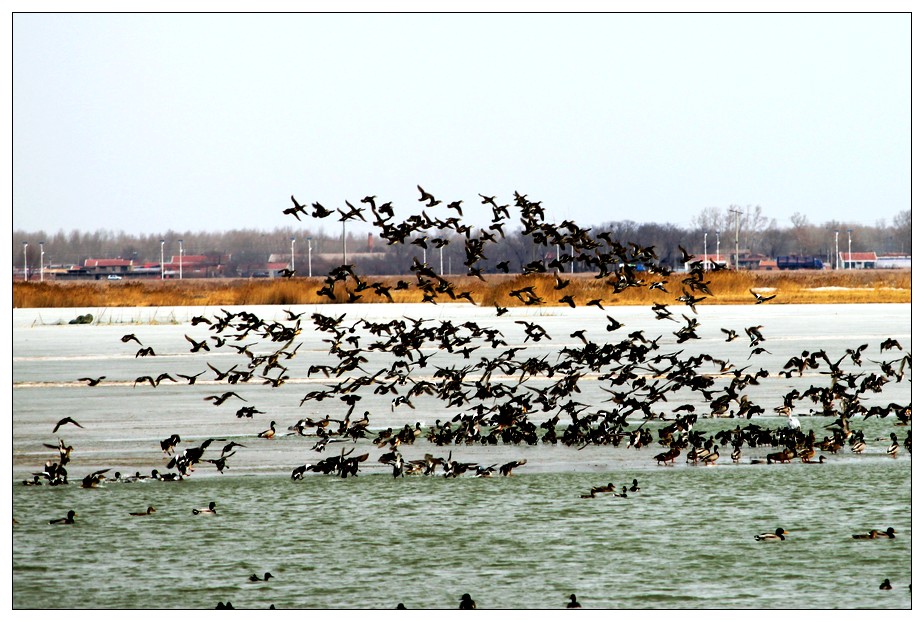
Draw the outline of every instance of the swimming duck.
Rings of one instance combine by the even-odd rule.
[[[148,508],[143,512],[130,512],[131,517],[132,516],[146,516],[156,512],[156,509],[152,506],[148,506]]]
[[[214,515],[217,514],[216,507],[216,503],[213,501],[209,503],[208,508],[193,509],[192,513],[195,515],[204,514],[210,514]]]
[[[272,421],[269,429],[259,433],[258,436],[260,438],[272,439],[275,435],[276,429],[275,431],[275,426],[276,422]]]
[[[880,584],[879,589],[882,590],[889,590],[893,589],[890,583],[890,579],[886,579]]]
[[[885,530],[877,530],[875,529],[871,530],[866,534],[857,534],[853,535],[853,539],[874,539],[878,538],[895,539],[895,532],[894,528],[890,527]]]
[[[773,532],[768,532],[756,535],[754,537],[756,541],[780,541],[785,540],[784,534],[787,534],[789,532],[782,528],[778,528]]]
[[[473,610],[477,608],[475,602],[468,593],[464,593],[461,597],[459,609],[464,609]]]
[[[819,456],[818,460],[804,460],[803,462],[807,464],[822,464],[826,461],[826,457],[822,455],[820,456]]]
[[[74,510],[69,510],[66,517],[62,518],[49,520],[49,524],[75,524],[75,517],[77,514]]]
[[[183,481],[183,476],[179,473],[161,473],[157,470],[155,468],[152,472],[150,479],[155,479],[161,481]]]
[[[569,609],[574,608],[581,608],[581,604],[576,600],[576,595],[572,593],[570,596],[570,600],[565,607]]]
[[[614,492],[614,496],[623,498],[627,498],[628,496],[627,491],[627,487],[623,486],[621,492],[615,493]]]
[[[255,573],[250,576],[249,581],[254,582],[268,581],[269,579],[275,577],[269,572],[265,572],[263,578],[261,578]]]
[[[629,492],[638,492],[641,490],[638,484],[638,483],[637,479],[633,479],[632,484],[633,485],[629,488]]]
[[[894,457],[897,457],[898,452],[899,448],[899,444],[897,438],[897,436],[893,431],[890,436],[892,442],[886,451],[887,455]]]

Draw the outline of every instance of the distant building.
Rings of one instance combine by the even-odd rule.
[[[898,253],[888,253],[883,255],[877,255],[875,268],[879,269],[911,269],[911,256]]]
[[[840,264],[843,269],[873,269],[877,267],[877,256],[875,252],[839,252]]]

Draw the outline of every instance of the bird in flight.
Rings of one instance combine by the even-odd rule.
[[[441,201],[436,199],[432,194],[426,191],[419,185],[417,187],[421,194],[421,198],[417,200],[422,202],[426,202],[426,207],[432,207],[441,203]]]
[[[760,304],[767,301],[771,300],[776,297],[776,294],[768,296],[764,296],[757,292],[753,290],[749,290],[751,294],[755,297],[755,304]]]
[[[61,426],[68,424],[72,424],[78,427],[83,428],[83,426],[76,421],[70,417],[65,417],[58,421],[53,430],[52,433],[56,433]]]
[[[78,378],[78,381],[86,382],[89,386],[97,386],[100,382],[102,380],[106,378],[106,376],[101,376],[97,378],[82,377],[84,378]]]
[[[293,207],[287,208],[283,210],[283,214],[292,215],[296,217],[296,219],[300,221],[299,212],[306,214],[304,215],[309,215],[305,208],[305,205],[301,204],[300,205],[292,194],[291,199],[293,203]]]

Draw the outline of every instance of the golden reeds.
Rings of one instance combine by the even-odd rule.
[[[13,307],[17,308],[195,306],[324,304],[349,302],[352,295],[356,303],[423,302],[424,296],[412,277],[382,277],[366,277],[368,286],[358,291],[354,281],[336,283],[333,300],[322,293],[324,278],[258,279],[193,279],[179,280],[13,283]],[[733,271],[707,272],[704,280],[711,294],[692,292],[697,298],[705,297],[699,304],[746,304],[755,302],[751,290],[778,296],[767,304],[907,303],[911,301],[911,272],[906,270],[853,270],[849,271],[766,271]],[[599,300],[603,306],[627,305],[683,304],[676,299],[688,290],[682,282],[684,274],[676,273],[664,278],[651,274],[641,274],[642,285],[622,288],[614,277],[599,279],[593,274],[562,274],[559,278],[571,281],[559,290],[555,274],[534,273],[526,275],[487,275],[484,280],[469,276],[446,276],[453,289],[436,295],[435,302],[468,302],[462,294],[467,292],[475,303],[484,306],[516,307],[531,304],[538,306],[562,306],[568,304],[567,295],[576,307]],[[375,290],[372,284],[388,286],[391,299]],[[511,292],[528,288],[534,296],[511,296]],[[401,279],[410,283],[407,289],[394,289]],[[653,285],[662,281],[663,291]]]

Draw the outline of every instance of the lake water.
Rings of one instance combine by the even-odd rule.
[[[692,429],[706,436],[749,424],[784,429],[788,420],[774,411],[788,392],[832,385],[823,367],[790,378],[780,375],[791,356],[825,349],[832,361],[866,343],[858,366],[845,358],[841,368],[860,377],[880,372],[880,362],[898,360],[911,346],[910,305],[763,305],[698,307],[698,339],[676,343],[689,308],[672,308],[679,321],[657,320],[647,307],[511,309],[505,316],[467,304],[224,307],[13,310],[12,600],[14,609],[210,609],[227,600],[239,609],[331,609],[456,608],[461,594],[470,593],[481,609],[562,609],[573,592],[586,609],[907,609],[911,608],[912,472],[910,451],[887,455],[891,432],[902,442],[911,431],[893,415],[849,421],[867,440],[863,453],[818,451],[825,464],[765,464],[771,446],[744,447],[736,464],[725,445],[712,467],[679,459],[665,467],[654,458],[665,446],[533,444],[435,444],[424,437],[398,446],[406,462],[432,456],[486,466],[526,459],[509,477],[392,475],[392,467],[377,461],[389,449],[370,440],[381,430],[420,423],[422,431],[468,411],[478,400],[450,407],[434,395],[409,395],[413,408],[373,389],[382,385],[355,386],[354,422],[369,412],[369,435],[357,442],[334,439],[318,452],[316,436],[290,435],[286,429],[302,418],[342,420],[349,407],[338,395],[320,402],[304,396],[423,355],[428,366],[411,368],[408,383],[395,388],[404,396],[415,381],[442,382],[437,370],[471,367],[466,382],[478,381],[484,362],[513,347],[512,360],[556,363],[584,345],[574,332],[599,345],[621,341],[636,330],[659,344],[638,367],[645,383],[661,385],[668,362],[653,357],[677,353],[683,359],[705,353],[747,373],[769,372],[742,392],[765,411],[750,418],[710,417],[710,402],[687,387],[669,391],[650,407],[664,417],[646,422],[631,414],[628,427],[658,431],[676,418],[675,408],[690,403],[699,417]],[[372,335],[366,326],[410,319],[470,336],[472,324],[497,330],[507,344],[493,347],[479,335],[469,356],[428,342],[406,358],[373,347],[389,335]],[[214,437],[203,458],[217,459],[227,441],[239,443],[222,472],[202,461],[184,481],[105,482],[93,490],[80,487],[83,476],[107,468],[107,475],[173,471],[159,441],[178,433],[180,452]],[[193,317],[222,318],[226,313],[248,312],[274,326],[302,329],[289,344],[250,332],[192,324]],[[590,411],[617,407],[606,390],[627,389],[599,379],[613,364],[598,370],[580,368],[579,390],[566,397]],[[359,347],[362,368],[327,377],[311,366],[336,365],[331,333],[316,329],[313,313],[341,319],[341,348]],[[355,478],[310,473],[293,481],[293,468],[349,452],[368,455]],[[862,406],[911,405],[911,365],[902,376],[861,395]],[[66,486],[23,486],[20,482],[58,458],[58,439],[72,446]],[[231,385],[212,370],[247,370],[251,359],[233,347],[247,345],[258,358],[285,348],[284,371],[259,365],[251,379]],[[537,375],[518,385],[522,372],[500,369],[490,379],[534,397],[562,378]],[[809,399],[801,399],[792,413],[821,440],[833,420]],[[642,489],[626,497],[581,498],[595,485],[630,485],[635,478]],[[137,377],[203,373],[193,385],[165,380],[155,387]],[[896,539],[856,540],[850,535],[893,526]],[[698,370],[724,388],[732,376],[707,362]],[[784,542],[755,542],[754,535],[781,526],[789,531]],[[765,351],[755,353],[744,328],[759,325]],[[529,420],[537,426],[555,415],[532,403]],[[75,525],[48,525],[72,508],[78,513]],[[137,356],[140,344],[121,340],[130,332],[156,355]],[[185,336],[212,344],[209,351],[193,352]],[[524,322],[539,325],[549,334],[533,341]],[[68,324],[83,312],[95,315],[92,325]],[[53,434],[55,423],[69,415],[83,427],[66,424]],[[215,500],[217,515],[193,514]],[[235,414],[244,405],[260,410],[252,418]],[[257,438],[275,420],[276,438]],[[250,574],[273,573],[269,581],[249,582]],[[888,337],[905,348],[879,351]],[[208,397],[236,392],[219,406]],[[626,325],[609,332],[607,315]],[[741,336],[730,342],[720,328],[733,329]],[[106,376],[96,387],[77,379]],[[143,517],[129,516],[150,506],[157,512]],[[571,418],[565,413],[559,423],[559,436]],[[289,376],[276,388],[266,379]],[[896,589],[878,590],[886,577]]]

